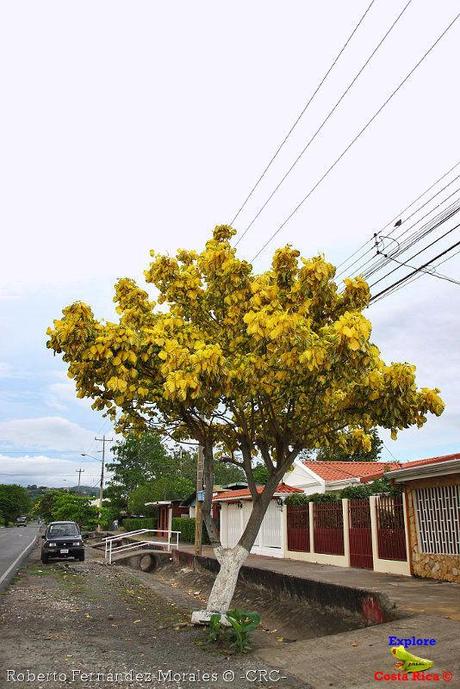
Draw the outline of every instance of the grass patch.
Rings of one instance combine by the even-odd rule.
[[[50,576],[51,574],[50,568],[46,566],[41,566],[37,564],[36,564],[29,566],[26,573],[32,576]]]

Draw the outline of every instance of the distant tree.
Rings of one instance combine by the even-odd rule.
[[[265,485],[269,477],[269,473],[267,468],[264,463],[259,463],[254,466],[253,471],[253,475],[255,483],[261,485]]]
[[[37,498],[33,508],[33,512],[36,516],[40,517],[47,523],[53,521],[53,517],[56,499],[64,491],[59,489],[50,489]]]
[[[97,525],[98,517],[98,508],[90,504],[90,498],[86,496],[82,496],[70,492],[62,491],[55,499],[53,507],[52,518],[53,521],[75,521],[82,527],[93,529]]]
[[[27,515],[31,508],[32,504],[26,489],[24,487],[14,484],[0,484],[0,516],[7,525],[21,515]]]
[[[141,487],[148,486],[145,493],[149,495],[148,501],[185,497],[195,490],[197,461],[197,452],[184,450],[178,447],[168,448],[162,443],[158,435],[153,432],[146,432],[138,435],[129,434],[127,438],[117,443],[112,449],[116,460],[106,466],[113,474],[105,494],[111,501],[112,507],[119,506],[119,512],[127,508],[132,512],[143,512],[139,507],[133,510],[132,503],[133,499],[139,504],[136,497],[132,499],[132,495],[144,495]],[[214,483],[220,485],[245,480],[244,472],[236,466],[219,460],[216,464],[214,475]]]
[[[114,461],[107,464],[107,468],[112,474],[110,485],[115,493],[118,489],[119,498],[126,497],[137,487],[154,480],[165,473],[171,473],[170,463],[170,456],[157,434],[152,432],[146,432],[139,435],[131,433],[124,439],[113,446],[112,450],[114,457]]]
[[[184,498],[188,496],[194,491],[195,487],[194,483],[189,479],[178,476],[174,477],[166,476],[157,480],[140,486],[130,493],[128,500],[128,508],[131,513],[136,514],[144,514],[152,511],[145,508],[145,502],[151,502]]]
[[[358,449],[354,451],[347,451],[339,444],[333,442],[326,446],[319,448],[316,453],[316,459],[323,461],[335,460],[336,461],[376,461],[380,458],[383,446],[383,442],[379,436],[377,429],[371,429],[368,433],[371,442],[371,446],[369,450]]]

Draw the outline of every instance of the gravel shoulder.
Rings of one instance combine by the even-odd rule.
[[[142,687],[175,687],[181,689],[193,687],[237,687],[241,689],[257,686],[279,687],[283,689],[300,689],[308,685],[263,661],[253,653],[242,656],[226,656],[206,644],[206,631],[189,625],[191,596],[159,580],[156,589],[127,567],[110,567],[91,557],[84,563],[58,563],[42,566],[37,548],[27,565],[0,597],[0,688],[30,685],[37,689],[69,687],[84,687],[91,689]],[[270,632],[260,632],[267,637],[267,644],[259,637],[256,642],[258,647],[278,643]],[[267,672],[261,682],[257,681],[259,670]]]

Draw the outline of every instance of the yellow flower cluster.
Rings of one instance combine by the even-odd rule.
[[[444,406],[437,389],[416,388],[414,367],[405,363],[386,365],[371,338],[371,325],[361,312],[369,301],[369,289],[362,277],[347,279],[341,296],[334,281],[335,268],[321,256],[300,260],[298,251],[289,246],[276,250],[270,269],[257,275],[248,262],[238,258],[230,242],[236,231],[226,225],[217,226],[202,252],[180,249],[174,257],[151,253],[152,260],[145,273],[146,282],[154,287],[156,301],[132,279],[124,278],[116,282],[114,299],[120,320],[115,323],[96,320],[89,306],[79,301],[65,308],[62,315],[48,331],[48,347],[62,355],[76,384],[78,395],[92,398],[94,407],[120,419],[120,428],[141,428],[152,415],[178,424],[178,433],[196,433],[197,419],[226,418],[226,423],[216,421],[213,436],[232,452],[244,427],[251,428],[251,438],[266,438],[276,455],[282,447],[314,447],[335,436],[348,447],[368,448],[368,430],[379,424],[396,432],[400,429],[425,423],[427,413],[441,414]],[[236,414],[240,420],[233,426],[227,422]]]

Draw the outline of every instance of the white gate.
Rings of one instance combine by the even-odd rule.
[[[282,546],[282,514],[281,507],[272,499],[267,510],[251,551],[252,553],[277,557],[283,557]],[[242,501],[242,508],[235,504],[229,504],[225,505],[226,515],[225,519],[226,523],[226,540],[225,547],[233,547],[238,541],[245,528],[252,509],[252,501]]]
[[[233,547],[238,541],[242,533],[241,522],[241,508],[238,507],[238,504],[230,504],[232,503],[226,505],[227,513],[226,517],[227,529],[227,541],[225,545],[227,547]]]

